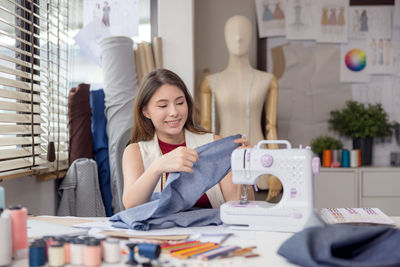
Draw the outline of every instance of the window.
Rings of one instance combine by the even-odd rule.
[[[4,179],[32,174],[53,173],[68,169],[67,87],[68,83],[68,15],[69,5],[68,0],[2,0],[0,6],[0,177]],[[54,150],[50,148],[54,145]]]

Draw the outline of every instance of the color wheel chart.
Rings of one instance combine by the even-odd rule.
[[[345,56],[345,63],[348,69],[352,71],[357,72],[363,70],[366,66],[366,54],[363,50],[357,49],[351,49]]]

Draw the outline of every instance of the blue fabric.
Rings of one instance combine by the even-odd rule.
[[[164,217],[159,218],[151,219],[141,222],[133,222],[130,227],[135,230],[139,230],[146,231],[153,229],[162,229],[176,227],[206,226],[211,225],[218,225],[222,224],[220,217],[220,209],[192,209],[194,210],[185,211],[173,214],[168,215]],[[123,228],[128,228],[128,225],[122,221],[118,221],[113,224],[114,227]]]
[[[127,224],[125,228],[130,228],[134,229],[138,222],[145,224],[149,223],[150,219],[162,218],[166,216],[191,209],[200,197],[208,190],[220,181],[231,170],[231,152],[239,146],[232,141],[240,137],[240,135],[236,135],[219,140],[196,148],[200,159],[193,165],[194,173],[188,173],[184,172],[176,173],[170,173],[165,187],[161,194],[152,195],[152,200],[139,206],[122,211],[110,218],[110,221],[115,222],[115,226],[121,227],[121,223]],[[196,222],[197,218],[193,218],[193,222],[190,223],[191,218],[185,213],[181,213],[176,216],[184,216],[187,221],[187,226],[196,226]],[[210,222],[215,222],[214,215],[209,217]],[[205,213],[205,210],[199,210],[198,213]],[[204,223],[206,218],[203,217],[202,222]],[[147,230],[148,227],[139,227]],[[158,224],[162,225],[159,220]]]
[[[97,90],[90,90],[90,106],[92,110],[91,126],[93,141],[93,155],[98,167],[98,172],[99,182],[102,198],[105,208],[107,217],[112,215],[112,198],[110,182],[110,171],[108,151],[108,140],[106,132],[106,128],[107,122],[104,112],[105,108],[104,101],[104,97],[105,97],[103,89]]]
[[[328,225],[323,227],[315,227],[309,228],[297,233],[289,239],[279,248],[278,253],[292,262],[299,265],[312,267],[321,266],[377,267],[394,266],[400,266],[400,254],[399,250],[400,242],[400,229],[383,226],[363,226],[341,225]]]

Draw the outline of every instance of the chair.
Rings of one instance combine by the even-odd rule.
[[[118,163],[116,167],[116,179],[114,182],[116,185],[118,201],[119,206],[119,210],[113,212],[115,213],[125,209],[123,203],[122,204],[123,184],[124,184],[122,166],[122,159],[124,151],[127,146],[130,142],[131,133],[132,131],[132,127],[131,127],[127,129],[120,135],[116,144],[115,155],[116,162]]]

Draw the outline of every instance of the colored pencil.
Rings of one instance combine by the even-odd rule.
[[[172,249],[186,246],[192,244],[196,243],[200,243],[200,241],[190,241],[186,242],[183,242],[175,244],[166,244],[161,246],[162,249],[164,250],[168,250]]]
[[[215,258],[219,256],[223,256],[226,255],[232,251],[239,249],[241,247],[235,246],[231,246],[227,247],[222,247],[218,249],[205,253],[200,255],[200,258],[204,260],[209,260]]]
[[[190,248],[177,251],[173,253],[171,253],[171,256],[178,256],[187,252],[190,252],[198,249],[203,248],[209,247],[214,245],[216,243],[203,243],[195,247]]]
[[[202,248],[189,252],[184,253],[177,256],[181,259],[186,259],[193,256],[194,257],[203,253],[206,252],[213,250],[220,247],[221,245],[216,243],[216,244],[213,245],[209,247]]]

